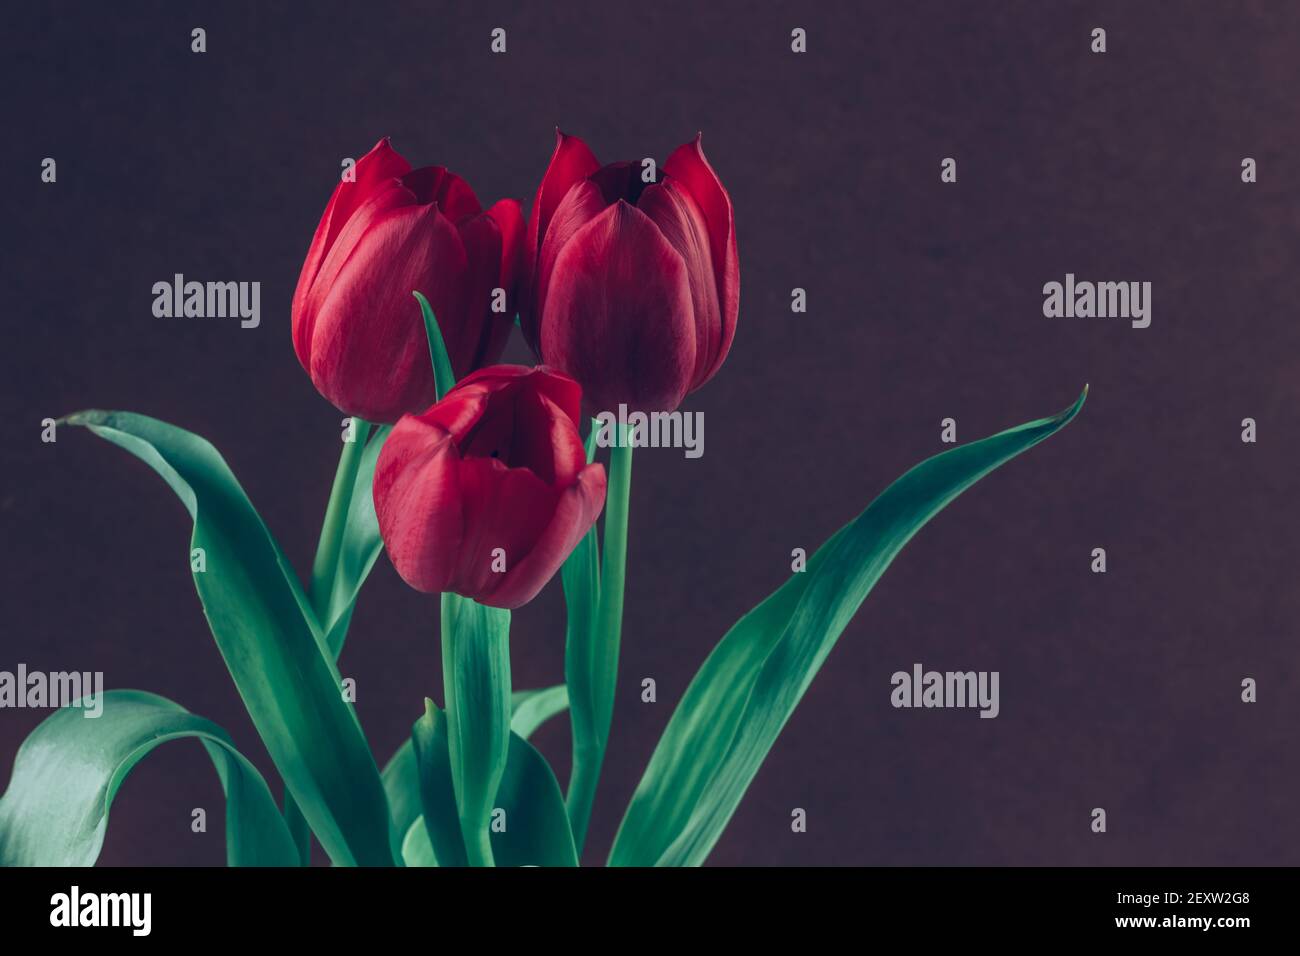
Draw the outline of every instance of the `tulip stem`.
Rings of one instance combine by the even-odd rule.
[[[593,696],[593,722],[590,740],[575,741],[571,774],[566,803],[576,846],[580,854],[584,845],[611,724],[617,675],[623,613],[632,453],[629,435],[625,427],[620,426],[617,441],[611,449],[604,524],[603,559],[597,608],[591,635],[590,680]]]
[[[344,442],[326,510],[321,533],[313,564],[309,595],[323,638],[329,634],[331,603],[344,529],[363,452],[371,425],[360,418],[353,418],[352,442]],[[302,865],[310,865],[311,839],[310,829],[300,809],[286,787],[283,816],[297,846]]]
[[[489,833],[498,788],[505,771],[509,749],[511,712],[511,680],[509,654],[510,611],[481,605],[471,599],[450,593],[443,593],[441,611],[441,644],[448,737],[448,752],[461,832],[469,866],[495,866]]]
[[[360,418],[353,418],[354,433],[352,441],[344,443],[330,496],[312,569],[310,596],[323,636],[327,634],[332,621],[328,619],[341,546],[353,490],[371,425]]]

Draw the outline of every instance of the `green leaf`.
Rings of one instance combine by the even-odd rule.
[[[1077,414],[1087,394],[1086,387],[1075,404],[1061,413],[934,456],[909,470],[815,553],[804,572],[796,575],[732,627],[702,666],[672,716],[628,808],[609,858],[610,865],[700,865],[711,851],[780,732],[844,628],[897,553],[926,522],[983,476],[1059,430]]]
[[[0,802],[0,866],[93,866],[102,848],[112,801],[132,768],[158,745],[173,740],[196,737],[203,743],[217,770],[227,799],[226,836],[229,866],[296,866],[298,853],[262,776],[236,749],[224,729],[162,697],[140,691],[120,690],[103,693],[101,715],[90,719],[77,707],[57,709],[30,734],[18,751],[10,784]]]
[[[327,643],[336,660],[341,650],[358,594],[383,548],[373,501],[373,476],[378,457],[393,426],[383,425],[375,430],[362,455],[350,501],[334,576],[327,623],[324,628],[327,633]]]
[[[425,700],[426,713],[414,724],[412,733],[413,753],[416,757],[419,791],[427,840],[440,867],[463,867],[469,865],[461,830],[453,783],[449,747],[447,717],[429,699]]]
[[[505,831],[491,833],[494,858],[498,867],[537,866],[578,867],[577,853],[563,797],[553,772],[541,754],[517,733],[511,733],[508,763],[498,791],[496,803],[505,813]]]
[[[427,796],[440,808],[434,821],[441,821],[438,837],[446,843],[443,853],[460,862],[447,865],[464,865],[464,846],[460,834],[446,741],[446,716],[426,700],[426,715],[413,728],[412,738],[405,741],[384,769],[382,776],[388,800],[394,833],[403,834],[402,851],[406,866],[434,866],[436,857],[424,819],[424,800],[415,743],[419,739],[428,766],[439,768],[427,785],[432,788]],[[548,688],[515,692],[512,696],[512,732],[526,740],[538,726],[567,707],[567,691],[563,684]]]
[[[436,400],[440,400],[456,381],[441,332],[431,307],[424,295],[416,290],[413,294],[419,303],[426,329],[435,381]]]
[[[208,442],[191,433],[144,416],[118,412],[85,411],[69,417],[68,423],[81,426],[134,454],[160,474],[185,505],[194,521],[191,545],[206,552],[206,570],[193,575],[210,628],[248,712],[282,778],[332,861],[340,865],[392,865],[394,861],[385,796],[379,775],[353,707],[342,698],[340,675],[294,573],[224,460]]]
[[[414,822],[419,818],[422,812],[418,786],[419,782],[417,761],[409,737],[397,750],[381,772],[381,779],[385,792],[389,810],[391,831],[400,845]]]
[[[511,713],[511,687],[509,649],[510,611],[486,606],[458,594],[442,594],[441,632],[448,743],[454,788],[467,853],[472,865],[492,865],[488,826],[496,792],[507,763]]]
[[[406,867],[438,867],[438,863],[425,824],[422,814],[412,824],[408,829],[402,844],[402,856]]]
[[[493,809],[503,811],[504,831],[490,833],[492,854],[497,866],[577,866],[576,852],[559,786],[545,759],[517,733],[510,733],[507,765],[499,786]],[[458,823],[448,745],[446,716],[426,699],[426,713],[413,728],[414,751],[417,755],[427,839],[440,866],[466,866],[468,861]],[[406,842],[416,848],[420,842],[410,833]]]
[[[539,726],[555,715],[566,709],[568,705],[568,691],[565,685],[561,684],[549,688],[513,692],[511,700],[512,715],[511,720],[511,730],[527,741]]]
[[[402,858],[406,866],[437,866],[424,825],[418,762],[412,740],[407,738],[383,770],[381,775],[388,802],[393,833],[400,839]],[[456,825],[454,818],[451,825]]]

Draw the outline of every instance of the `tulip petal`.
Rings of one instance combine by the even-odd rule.
[[[499,225],[493,216],[484,213],[463,220],[458,227],[465,251],[467,267],[463,282],[464,298],[464,322],[455,324],[451,340],[447,345],[455,374],[461,378],[475,368],[494,363],[500,357],[513,326],[513,315],[510,311],[492,312],[492,302],[501,281],[503,239]]]
[[[518,310],[517,288],[522,279],[524,235],[526,228],[520,203],[513,199],[502,199],[487,210],[487,214],[496,222],[501,234],[501,254],[500,285],[506,289],[512,313]]]
[[[508,574],[501,576],[494,589],[479,600],[492,606],[515,609],[531,601],[554,575],[577,544],[596,520],[605,502],[606,478],[604,468],[599,464],[585,465],[574,483],[560,495],[551,520],[530,551]]]
[[[436,403],[418,417],[427,424],[441,428],[452,434],[458,448],[462,445],[463,437],[474,429],[487,409],[493,390],[489,383],[468,384],[468,378],[454,387],[455,401],[446,400],[451,394],[444,395],[444,400]]]
[[[683,183],[698,203],[708,223],[711,253],[717,282],[722,323],[721,338],[716,355],[712,356],[702,380],[694,382],[692,388],[701,385],[715,374],[725,358],[733,342],[738,315],[740,281],[734,216],[730,197],[705,157],[700,138],[697,134],[695,140],[676,149],[662,167],[664,172]]]
[[[321,276],[335,268],[335,257],[347,252],[316,311],[310,350],[310,372],[319,391],[340,409],[370,421],[394,421],[403,414],[425,408],[434,400],[434,384],[421,312],[410,292],[420,290],[432,304],[453,359],[468,333],[463,324],[465,252],[458,232],[435,205],[408,206],[379,213],[350,251],[338,246],[324,265]]]
[[[559,370],[543,366],[530,370],[532,377],[531,383],[534,388],[552,402],[573,425],[577,429],[581,416],[582,390],[580,385],[573,379]]]
[[[417,417],[407,416],[394,427],[379,456],[374,475],[373,494],[381,535],[394,568],[409,585],[425,593],[445,591],[451,582],[463,532],[462,507],[456,473],[459,457],[448,432]]]
[[[558,405],[540,391],[523,390],[516,402],[516,424],[511,462],[525,463],[546,483],[563,487],[571,485],[587,462],[585,448],[578,432],[576,422],[567,416]]]
[[[586,462],[586,455],[574,419],[545,393],[550,381],[563,378],[552,373],[530,371],[528,376],[514,380],[498,379],[505,385],[492,388],[483,383],[475,383],[459,393],[454,402],[440,403],[425,416],[427,420],[442,424],[454,433],[462,457],[495,458],[510,468],[527,468],[548,485],[568,486]],[[465,408],[453,419],[452,408]]]
[[[699,205],[678,180],[669,179],[645,189],[637,206],[655,222],[668,240],[684,259],[689,274],[697,340],[696,360],[692,378],[692,390],[707,379],[710,365],[717,356],[722,335],[722,324],[717,285],[712,263],[707,223]]]
[[[499,459],[470,457],[461,459],[457,471],[465,528],[456,562],[456,574],[449,589],[493,606],[500,606],[485,598],[521,569],[523,561],[553,519],[560,491],[546,484],[527,468],[509,468]],[[500,561],[504,562],[505,571],[494,570]],[[546,582],[537,582],[537,591]]]
[[[415,170],[400,178],[402,185],[411,191],[418,205],[436,203],[443,215],[453,222],[458,222],[464,218],[479,214],[482,208],[474,192],[467,182],[444,167],[432,166]]]
[[[521,321],[521,328],[526,339],[535,351],[540,348],[540,320],[544,312],[547,291],[557,257],[568,242],[580,229],[611,205],[606,202],[599,187],[589,180],[583,180],[571,188],[553,214],[537,260],[536,278],[533,284],[533,298],[526,315]]]
[[[465,389],[473,385],[487,388],[514,380],[526,378],[534,374],[535,369],[515,364],[501,364],[489,366],[475,370],[460,380],[455,386],[455,390]]]
[[[585,399],[590,409],[613,410],[621,402],[638,411],[675,410],[689,389],[695,365],[696,348],[690,284],[686,263],[648,216],[624,202],[616,203],[586,225],[560,250],[550,282],[541,327],[541,349],[545,360],[583,383]]]
[[[476,388],[482,391],[488,391],[505,386],[512,381],[527,382],[527,387],[535,390],[545,396],[577,427],[581,413],[582,390],[579,384],[567,375],[555,369],[544,366],[532,368],[520,365],[502,364],[478,369],[461,380],[454,388],[458,391]],[[470,426],[453,429],[458,435]]]
[[[643,178],[643,167],[641,162],[621,161],[606,165],[588,178],[600,189],[606,205],[610,205],[621,199],[634,206],[638,205],[638,199],[649,184]]]
[[[581,139],[567,135],[557,129],[555,149],[537,192],[530,215],[525,253],[527,270],[530,276],[536,267],[537,256],[553,213],[573,185],[598,170],[600,166],[594,155]]]
[[[410,164],[392,148],[389,138],[384,138],[354,165],[355,181],[340,182],[335,188],[315,232],[301,271],[292,301],[293,339],[296,353],[304,368],[308,368],[309,356],[305,349],[310,340],[310,328],[299,334],[306,299],[325,259],[340,234],[358,208],[378,192],[390,186],[392,181],[410,170]]]

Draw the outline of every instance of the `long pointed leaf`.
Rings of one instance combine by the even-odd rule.
[[[730,629],[701,668],[672,716],[629,806],[609,858],[610,865],[699,865],[708,856],[787,720],[844,628],[897,553],[926,522],[980,478],[1062,428],[1080,411],[1087,389],[1074,404],[1063,412],[939,454],[914,467],[886,489],[861,515],[834,535],[810,560],[806,572],[798,573]]]

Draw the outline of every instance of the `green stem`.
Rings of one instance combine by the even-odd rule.
[[[344,442],[325,515],[312,570],[309,595],[323,637],[328,634],[334,580],[353,490],[371,423],[354,417],[355,428],[353,442]],[[310,865],[311,830],[293,798],[286,788],[284,795],[283,816],[298,848],[303,866]]]
[[[603,763],[603,748],[595,745],[574,749],[571,773],[566,798],[566,804],[577,850],[581,853],[594,800],[596,788]]]
[[[509,653],[509,611],[480,605],[470,599],[445,592],[442,597],[441,639],[449,755],[460,826],[468,863],[472,866],[494,866],[489,830],[498,788],[504,773],[509,749],[511,708],[511,683]]]
[[[327,633],[330,625],[329,614],[334,580],[353,490],[371,424],[354,417],[355,432],[353,441],[344,443],[326,511],[312,570],[310,589],[311,600],[323,635]]]
[[[591,686],[593,691],[593,724],[590,739],[575,742],[572,771],[566,803],[576,846],[580,854],[585,840],[612,719],[623,613],[632,452],[626,431],[620,428],[617,441],[611,452],[605,511],[603,556],[598,605],[590,639]]]

